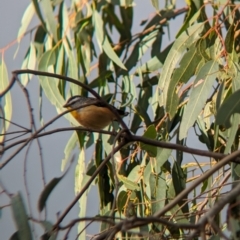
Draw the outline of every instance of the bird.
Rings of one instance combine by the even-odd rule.
[[[71,111],[72,116],[84,127],[95,130],[101,130],[107,126],[112,122],[117,120],[116,115],[110,109],[106,107],[106,105],[102,103],[95,98],[80,96],[81,95],[76,95],[71,97],[67,100],[67,101],[63,106],[63,107],[68,109],[72,109],[83,106],[83,105],[88,104],[90,104],[88,106],[84,107]],[[121,117],[127,116],[129,113],[122,110],[118,109],[111,105],[118,113]]]

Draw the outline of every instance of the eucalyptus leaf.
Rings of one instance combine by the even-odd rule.
[[[161,91],[160,100],[160,106],[166,106],[166,103],[168,88],[171,81],[171,77],[174,70],[178,62],[181,58],[186,49],[199,39],[204,26],[201,22],[190,27],[184,32],[179,36],[179,37],[174,43],[168,55],[163,67],[161,76],[160,77],[159,81],[158,86],[162,92]]]
[[[8,120],[6,121],[4,121],[4,127],[1,127],[0,132],[0,143],[2,143],[3,142],[4,134],[8,129],[9,128],[12,116],[12,103],[11,92],[9,91],[3,95],[2,96],[0,91],[0,104],[2,105],[4,112],[4,118]],[[1,62],[0,60],[0,87],[1,91],[4,91],[8,86],[9,84],[8,71],[3,58]]]
[[[186,137],[188,132],[189,128],[193,125],[205,104],[208,97],[209,97],[211,88],[212,88],[217,76],[218,72],[218,64],[217,62],[212,60],[208,62],[202,67],[195,80],[192,89],[188,102],[184,110],[182,121],[181,121],[179,137],[180,140]]]
[[[157,155],[157,147],[153,146],[143,143],[140,142],[140,148],[143,150],[147,151],[150,156],[152,157],[156,157]],[[157,135],[154,125],[150,125],[144,134],[143,137],[151,139],[155,139]]]
[[[29,240],[33,239],[32,237],[32,233],[28,220],[28,216],[26,210],[25,204],[23,199],[21,193],[18,193],[12,197],[11,198],[11,207],[13,215],[14,220],[18,231],[17,234],[19,239],[22,240]]]
[[[216,124],[220,125],[224,125],[227,129],[228,128],[232,125],[231,122],[231,116],[236,113],[240,113],[240,97],[239,99],[240,90],[238,90],[235,92],[226,99],[224,100],[217,113],[216,118]]]

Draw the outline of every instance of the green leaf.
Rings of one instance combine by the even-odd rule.
[[[75,194],[77,195],[90,178],[91,177],[85,174],[86,170],[85,163],[85,152],[83,147],[82,149],[81,147],[77,165],[75,171]],[[87,192],[85,192],[79,200],[78,202],[80,210],[79,215],[80,219],[81,218],[86,216],[87,204]],[[85,226],[86,228],[86,223],[85,221],[81,221],[78,225],[78,230],[79,232],[85,229],[81,234],[82,239],[86,239],[86,231]],[[89,192],[91,188],[89,186],[88,190]]]
[[[46,202],[49,196],[54,189],[61,180],[65,174],[64,175],[58,178],[54,178],[46,185],[44,189],[41,193],[38,201],[38,209],[40,212],[45,208]]]
[[[122,78],[122,89],[123,93],[126,93],[128,97],[128,101],[126,101],[124,105],[121,106],[124,107],[129,105],[137,98],[136,87],[133,80],[133,75],[124,75]]]
[[[134,48],[131,53],[125,64],[125,65],[129,72],[134,66],[135,68],[137,64],[140,59],[142,59],[143,56],[146,52],[152,45],[158,36],[159,30],[155,30],[140,39],[138,43],[137,41],[137,44],[135,44]],[[122,72],[118,73],[118,75],[123,74],[123,70]]]
[[[33,43],[30,43],[29,51],[28,51],[27,55],[24,60],[22,65],[21,69],[35,69],[36,61],[36,51],[35,47]],[[32,77],[32,74],[24,74],[20,76],[21,82],[24,85],[22,86],[26,86]]]
[[[137,85],[138,88],[143,88],[150,87],[154,86],[158,84],[158,78],[157,76],[153,76],[153,77],[145,79],[144,80],[142,83]]]
[[[204,106],[209,95],[212,87],[216,79],[218,72],[218,64],[217,62],[212,60],[208,62],[202,67],[195,80],[189,98],[187,105],[184,110],[183,116],[180,127],[179,138],[180,140],[186,137],[188,129],[193,125],[197,118],[200,112]]]
[[[33,17],[35,12],[34,10],[34,6],[33,2],[31,2],[26,9],[23,15],[21,22],[21,27],[19,29],[17,37],[18,41],[19,42],[23,36],[25,34],[28,27]]]
[[[90,75],[91,71],[92,52],[91,43],[89,40],[90,37],[88,32],[84,30],[82,30],[77,36],[79,39],[79,55],[79,60],[78,60],[82,66],[85,76]],[[77,39],[76,42],[78,42]]]
[[[57,55],[55,71],[55,73],[62,75],[65,73],[65,64],[68,64],[64,60],[65,53],[63,45],[61,44],[58,48]],[[63,80],[59,80],[59,84],[58,88],[60,93],[64,98],[65,96],[65,90],[67,82]]]
[[[111,77],[112,77],[113,72],[109,70],[108,71],[102,72],[101,73],[99,76],[89,83],[89,87],[94,88],[98,87],[102,85]]]
[[[58,46],[58,51],[56,51],[56,64],[55,71],[57,74],[61,74],[63,73],[64,59],[64,55],[65,53],[63,44],[60,44],[59,48]],[[61,81],[63,81],[62,79]]]
[[[155,171],[158,174],[160,174],[161,170],[162,165],[163,166],[170,156],[172,152],[172,149],[161,148],[157,148],[156,164]]]
[[[149,181],[150,185],[151,192],[152,210],[152,214],[156,213],[157,212],[162,209],[165,205],[166,195],[167,187],[166,182],[165,173],[162,172],[162,173],[158,175],[152,173],[151,172]],[[157,223],[156,226],[158,226]]]
[[[175,205],[170,211],[170,212],[174,217],[173,219],[178,223],[183,223],[188,224],[189,222],[186,217],[184,217],[185,215],[182,210],[183,209],[179,208],[179,205]],[[173,181],[170,180],[168,184],[167,198],[170,199],[174,199],[176,197],[176,193],[174,188]],[[181,203],[180,204],[181,206]]]
[[[18,232],[18,238],[21,240],[31,240],[32,238],[32,236],[27,214],[24,202],[22,197],[20,193],[18,193],[11,198],[11,205],[13,216]]]
[[[152,157],[156,157],[157,153],[157,147],[150,145],[140,142],[140,148],[143,150],[147,151],[150,156]],[[145,132],[143,136],[143,137],[151,139],[156,139],[157,134],[154,125],[150,125],[146,131]]]
[[[168,87],[171,81],[171,77],[176,66],[180,59],[181,59],[182,55],[186,50],[186,49],[199,39],[204,26],[204,24],[200,23],[198,23],[188,28],[186,32],[182,33],[180,37],[176,40],[171,49],[168,55],[163,67],[161,76],[160,77],[158,86],[161,91],[162,89],[162,92],[160,96],[160,106],[165,106],[166,104],[168,89]]]
[[[139,178],[139,174],[141,170],[141,167],[142,166],[138,165],[134,167],[131,171],[128,176],[128,179],[134,182],[137,181],[138,181]]]
[[[71,28],[69,27],[71,23],[68,21],[72,18],[69,17],[68,6],[67,6],[65,1],[61,1],[61,3],[59,9],[58,17],[58,21],[57,21],[59,25],[58,27],[60,38],[64,38],[71,39]]]
[[[108,229],[109,229],[110,225],[110,224],[104,221],[102,221],[100,225],[100,232],[102,232]],[[103,216],[105,216],[108,220],[108,218],[112,217],[112,211],[109,211],[105,212]],[[118,216],[120,219],[120,215],[115,212],[115,218],[116,216],[118,220]]]
[[[216,235],[214,235],[210,237],[209,240],[220,240],[221,239],[220,236]],[[224,1],[224,3],[225,3],[225,2]]]
[[[176,69],[173,73],[173,75],[170,83],[169,84],[167,96],[166,107],[166,111],[169,113],[170,119],[173,119],[177,110],[177,107],[179,102],[179,98],[176,91],[177,91],[177,87],[179,83],[185,83],[195,74],[196,68],[201,59],[201,56],[199,55],[195,46],[192,46],[188,52],[184,55],[180,62],[180,67]]]
[[[159,4],[158,0],[151,0],[153,7],[157,10],[155,11],[159,11]]]
[[[181,27],[176,36],[177,39],[182,33],[182,32],[186,30],[191,24],[192,26],[192,22],[193,24],[197,19],[201,13],[201,9],[197,9],[194,3],[192,2],[194,1],[190,1],[189,6],[189,11],[187,11],[187,14],[184,20],[184,24]]]
[[[41,3],[41,8],[45,15],[46,25],[48,30],[51,34],[54,39],[55,43],[56,42],[58,41],[57,32],[57,24],[53,10],[52,3],[50,0],[42,0]]]
[[[47,97],[50,101],[50,102],[58,107],[63,106],[64,102],[63,98],[61,96],[58,91],[56,91],[58,88],[58,82],[59,80],[48,78],[50,77],[39,76],[40,82],[41,85]],[[56,54],[54,50],[48,50],[42,55],[39,61],[38,70],[42,71],[53,72],[53,67],[56,62]]]
[[[234,37],[235,31],[234,29],[235,27],[233,23],[229,28],[226,35],[225,40],[226,51],[230,54],[231,54],[234,48],[234,42],[235,44]]]
[[[14,233],[14,235],[13,233],[9,239],[10,240],[21,240],[19,237],[19,232],[18,231]]]
[[[117,201],[117,207],[120,215],[122,212],[122,211],[124,208],[127,202],[128,197],[128,193],[126,191],[122,191],[118,194]]]
[[[240,120],[240,116],[238,114],[234,114],[232,118],[232,125],[230,129],[229,130],[228,138],[227,139],[226,146],[224,150],[224,154],[229,154],[231,153],[231,149],[235,139],[239,126]]]
[[[234,171],[238,178],[239,180],[240,176],[240,168],[239,164],[236,164],[234,167]]]
[[[65,40],[63,41],[64,45],[65,53],[66,53],[68,61],[68,70],[67,72],[68,76],[76,80],[78,80],[78,67],[76,59],[76,55],[75,57],[74,52],[72,49],[70,49],[68,42]],[[75,84],[71,83],[69,83],[71,90],[73,95],[81,95],[81,88]]]
[[[130,190],[135,190],[139,191],[140,189],[139,185],[137,185],[139,184],[130,180],[124,176],[122,175],[118,175],[119,180],[122,181],[126,188]]]
[[[36,32],[34,38],[34,43],[35,47],[37,50],[37,58],[39,59],[40,57],[43,53],[44,48],[43,47],[44,43],[46,39],[47,34],[47,30],[44,28],[45,27],[41,25],[37,27]]]
[[[152,88],[149,87],[139,92],[138,101],[137,105],[134,106],[134,109],[137,114],[135,114],[133,119],[132,124],[131,130],[135,132],[137,128],[141,122],[141,121],[139,122],[138,118],[140,117],[143,122],[144,122],[146,126],[149,126],[152,122],[147,112],[149,107],[149,99],[151,99],[152,95]],[[134,129],[132,128],[133,126],[134,128]]]
[[[206,190],[208,186],[208,179],[205,179],[202,184],[201,191],[201,193],[204,193],[205,189]]]
[[[202,142],[207,146],[210,151],[213,151],[213,147],[210,140],[206,130],[206,126],[202,118],[203,117],[198,116],[197,120],[196,122],[201,133],[200,137],[199,135],[199,140]]]
[[[43,28],[45,29],[43,30],[47,29],[45,27],[45,22],[41,12],[40,7],[38,1],[39,0],[32,0],[33,6],[34,4],[35,11],[37,15],[38,16]]]
[[[47,221],[42,221],[40,222],[45,231],[45,233],[41,236],[41,240],[56,240],[57,238],[57,233],[56,231],[52,231],[53,227],[53,224],[51,222]]]
[[[216,118],[216,124],[220,125],[224,125],[228,129],[231,125],[230,119],[232,115],[236,113],[240,113],[240,97],[239,99],[240,90],[238,90],[235,92],[230,96],[226,99],[225,99],[217,113]]]
[[[56,106],[57,107],[57,111],[59,112],[63,110],[64,100],[58,89],[59,80],[57,79],[43,76],[39,76],[41,86],[46,96],[52,104]],[[56,49],[52,49],[47,51],[40,57],[38,68],[39,71],[54,72],[53,68],[56,62]],[[65,117],[75,125],[79,127],[79,123],[73,118],[71,114],[67,114],[63,116]]]
[[[224,95],[225,85],[225,81],[223,81],[220,85],[218,93],[217,94],[216,103],[215,107],[216,105],[216,111],[218,111],[222,103]]]
[[[234,62],[232,68],[234,69],[233,72],[232,87],[233,85],[232,89],[234,93],[235,91],[240,89],[240,73],[238,68],[237,67],[238,63],[236,62]]]
[[[10,125],[10,123],[12,116],[12,105],[11,94],[9,90],[3,97],[0,91],[0,103],[3,107],[4,114],[4,118],[8,121],[4,121],[4,127],[1,128],[0,133],[0,143],[2,142],[4,137],[3,134],[6,132]],[[3,59],[3,57],[1,62],[0,60],[0,90],[3,91],[8,87],[9,83],[7,68]]]
[[[45,187],[41,193],[39,197],[38,204],[38,210],[41,211],[45,208],[46,202],[49,196],[53,190],[57,185],[64,177],[67,173],[70,168],[70,164],[68,168],[65,172],[61,177],[57,178],[53,178]],[[74,159],[74,157],[73,155],[70,162],[72,163]]]
[[[64,159],[62,159],[61,170],[62,171],[64,171],[66,164],[67,164],[71,154],[75,147],[76,147],[77,141],[78,140],[76,132],[73,132],[65,147],[64,152]]]
[[[173,165],[172,172],[172,176],[173,184],[175,191],[176,195],[177,195],[181,192],[186,188],[186,179],[187,175],[185,171],[184,173],[184,170],[176,160]],[[182,210],[184,213],[188,213],[189,211],[187,201],[187,194],[181,202],[180,200],[179,205],[182,206]]]
[[[86,168],[86,174],[90,176],[94,175],[93,174],[96,170],[97,169],[96,164],[94,159],[93,159],[89,160],[89,161]]]
[[[93,13],[94,25],[96,33],[97,41],[100,48],[101,49],[102,47],[104,51],[108,57],[120,67],[125,70],[127,70],[126,68],[111,46],[107,37],[104,33],[104,30],[103,23],[102,19],[97,11],[94,11]]]
[[[162,54],[160,54],[155,56],[149,60],[144,64],[140,67],[140,69],[143,75],[144,72],[145,73],[151,73],[162,68],[163,64],[163,61],[161,61],[160,56]],[[137,73],[138,72],[134,73],[137,74]]]
[[[132,38],[131,27],[132,29],[133,19],[133,8],[131,7],[120,7],[120,11],[122,22],[123,29],[122,30],[120,34],[122,39],[130,39]],[[128,26],[128,28],[124,27],[127,26]]]

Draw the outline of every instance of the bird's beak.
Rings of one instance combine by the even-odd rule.
[[[69,104],[65,103],[63,106],[63,108],[65,108],[69,107]]]

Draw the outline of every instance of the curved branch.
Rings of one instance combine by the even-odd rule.
[[[188,153],[201,156],[210,157],[217,159],[221,159],[227,156],[227,155],[221,153],[217,153],[204,150],[201,150],[193,148],[186,147],[182,145],[178,144],[171,143],[167,142],[159,141],[147,138],[140,136],[131,135],[131,141],[136,141],[140,142],[154,146],[164,148],[177,150]],[[233,162],[240,163],[240,159],[238,158],[234,160],[231,161]]]
[[[89,92],[98,100],[102,103],[115,114],[116,118],[123,128],[129,131],[128,128],[125,123],[122,119],[117,110],[103,99],[98,93],[85,84],[72,78],[58,74],[41,71],[26,69],[24,70],[16,70],[12,72],[14,78],[16,78],[17,75],[24,74],[31,74],[36,75],[49,77],[61,79],[72,83],[77,85],[83,88]]]

